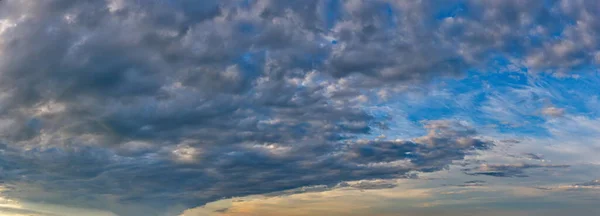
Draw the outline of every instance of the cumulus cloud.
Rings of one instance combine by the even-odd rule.
[[[494,143],[478,137],[475,129],[453,121],[424,121],[428,135],[408,140],[370,140],[361,138],[377,130],[385,130],[391,118],[383,118],[365,110],[371,96],[384,93],[400,84],[417,85],[439,77],[459,77],[469,70],[482,70],[505,59],[536,72],[566,73],[570,70],[596,64],[599,44],[594,36],[600,28],[593,10],[598,4],[591,1],[557,1],[550,4],[518,1],[460,1],[448,6],[429,1],[340,1],[300,0],[224,1],[208,0],[138,1],[116,0],[94,1],[54,0],[33,3],[16,0],[0,1],[0,131],[2,142],[0,164],[2,181],[8,184],[20,183],[41,188],[42,194],[21,188],[5,192],[20,199],[63,202],[67,204],[114,208],[122,215],[141,214],[93,201],[99,199],[123,203],[166,203],[188,207],[225,197],[271,192],[312,185],[333,185],[343,181],[405,177],[411,171],[430,172],[439,170],[475,151],[489,149]],[[517,168],[495,167],[508,175],[518,174]],[[155,210],[147,210],[146,215],[157,214]]]

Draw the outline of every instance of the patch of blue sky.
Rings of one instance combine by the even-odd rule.
[[[386,23],[386,26],[391,29],[393,29],[397,27],[397,20],[396,11],[391,4],[387,3],[382,7],[382,12],[384,15]]]
[[[485,61],[486,66],[482,69],[476,70],[470,70],[468,75],[480,73],[505,72],[511,72],[510,77],[516,77],[515,73],[523,73],[529,72],[527,68],[523,66],[515,64],[502,53],[495,52],[492,52],[485,54],[490,57],[486,63]],[[523,55],[522,50],[515,50],[510,52],[511,56],[518,56]]]
[[[433,80],[430,85],[394,95],[387,100],[366,104],[365,109],[375,118],[375,122],[380,121],[387,122],[388,130],[376,129],[363,138],[373,138],[382,135],[390,139],[413,137],[426,133],[420,126],[422,121],[427,120],[447,119],[462,120],[469,122],[475,127],[491,127],[501,133],[539,137],[551,136],[544,124],[552,117],[543,115],[542,110],[548,107],[554,107],[565,110],[566,114],[585,116],[589,118],[598,118],[600,103],[598,99],[600,92],[600,75],[593,65],[576,68],[568,73],[577,76],[561,77],[551,73],[530,73],[527,68],[515,64],[500,54],[489,54],[496,55],[488,64],[484,71],[471,70],[463,78],[450,78],[446,77]]]
[[[452,17],[455,17],[466,13],[468,9],[466,4],[462,2],[458,2],[453,4],[446,5],[445,7],[439,8],[439,10],[434,15],[437,20],[441,20]]]
[[[241,0],[240,5],[242,8],[246,9],[250,9],[251,6],[254,2],[254,0]]]
[[[376,123],[383,122],[387,128],[381,128],[374,124],[370,125],[372,129],[369,134],[362,135],[357,138],[360,138],[373,140],[375,139],[382,138],[391,140],[398,139],[408,139],[424,135],[426,134],[426,130],[424,130],[421,123],[416,121],[412,121],[406,118],[406,114],[403,109],[399,109],[394,103],[384,104],[380,104],[367,107],[364,108],[367,113],[374,117],[373,122]]]
[[[543,3],[544,3],[544,7],[549,10],[553,8],[556,4],[556,3],[560,1],[556,0],[544,0]]]
[[[547,93],[549,102],[555,107],[565,109],[566,114],[579,115],[594,118],[599,117],[599,108],[597,101],[600,94],[600,73],[594,69],[590,68],[591,71],[583,71],[579,73],[576,72],[577,76],[575,77],[558,77],[551,74],[545,73],[537,75],[536,79],[533,85],[536,88],[541,89]]]
[[[259,33],[260,32],[255,25],[249,22],[242,22],[236,27],[238,28],[238,32],[248,37],[254,36],[254,35]]]
[[[266,55],[266,51],[262,50],[257,50],[259,51],[250,52],[246,52],[242,54],[239,58],[235,60],[238,65],[243,73],[244,78],[254,78],[259,76],[261,72],[262,66],[265,61]]]
[[[550,106],[565,109],[567,113],[592,117],[597,116],[598,101],[597,96],[600,92],[600,86],[596,85],[600,79],[599,73],[589,72],[581,73],[578,78],[564,77],[557,77],[551,74],[543,73],[527,75],[521,71],[503,72],[489,72],[485,73],[473,71],[463,78],[441,78],[434,81],[431,88],[416,90],[421,92],[408,92],[400,93],[391,97],[387,101],[376,103],[367,109],[376,110],[371,114],[378,118],[392,118],[389,122],[390,129],[386,131],[377,130],[370,136],[386,135],[386,137],[398,137],[395,133],[402,135],[421,134],[425,131],[419,128],[420,122],[425,120],[448,119],[462,120],[472,123],[474,127],[493,126],[498,132],[539,137],[550,136],[544,125],[549,116],[543,116],[541,110]]]
[[[327,29],[329,29],[333,28],[336,24],[339,18],[342,11],[341,10],[341,5],[339,1],[340,0],[329,0],[326,2],[325,9],[325,22]]]
[[[531,90],[529,78],[520,72],[489,72],[476,75],[471,74],[466,78],[459,80],[448,80],[447,90],[453,98],[463,98],[465,94],[474,96],[468,97],[461,102],[461,106],[455,106],[450,110],[457,115],[470,116],[472,121],[478,125],[495,125],[500,132],[523,133],[544,135],[548,133],[541,126],[546,120],[540,115],[540,111],[545,105],[545,99],[536,92]]]

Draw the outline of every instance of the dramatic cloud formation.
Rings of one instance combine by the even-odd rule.
[[[472,130],[460,128],[448,128],[448,122],[430,122],[426,127],[435,128],[426,136],[417,138],[413,141],[363,141],[351,142],[335,147],[324,144],[312,144],[281,146],[274,144],[265,145],[253,144],[201,149],[197,155],[190,155],[190,150],[175,150],[173,156],[166,150],[146,154],[137,157],[125,156],[97,147],[77,146],[45,148],[41,147],[23,150],[8,147],[2,152],[3,168],[3,179],[8,182],[30,183],[52,191],[56,199],[67,204],[83,199],[87,196],[113,196],[121,203],[156,205],[168,203],[172,205],[183,204],[189,207],[224,197],[266,193],[313,185],[333,185],[342,181],[379,178],[396,178],[403,177],[412,171],[432,172],[442,169],[454,160],[462,160],[470,151],[490,148],[491,143],[471,137]],[[6,192],[14,197],[33,200],[44,199],[26,188]],[[91,207],[101,208],[106,203],[90,203]],[[370,186],[357,185],[358,189]],[[176,158],[185,156],[191,157],[182,159]]]
[[[528,135],[542,143],[544,135],[562,141],[572,137],[561,134],[561,125],[594,122],[598,99],[588,100],[598,90],[594,73],[588,71],[600,64],[600,33],[599,2],[582,0],[544,1],[455,1],[442,4],[434,1],[348,0],[145,0],[100,0],[94,1],[60,0],[35,1],[3,0],[0,4],[0,181],[7,189],[0,193],[12,199],[111,211],[118,215],[178,215],[184,210],[224,198],[273,193],[320,185],[330,188],[339,185],[358,189],[393,188],[388,184],[345,185],[349,181],[414,178],[462,163],[465,174],[489,177],[526,177],[525,169],[572,168],[567,157],[589,150],[581,160],[597,166],[589,154],[599,151],[598,143],[571,146],[578,149],[522,148],[509,159],[498,153],[514,143],[496,141],[495,137],[523,140]],[[591,123],[578,132],[589,137],[600,130]],[[567,79],[588,80],[570,85]],[[563,92],[568,87],[579,88],[570,94]],[[482,183],[463,180],[466,185]],[[586,104],[567,104],[576,100]]]

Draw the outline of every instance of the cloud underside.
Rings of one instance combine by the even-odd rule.
[[[350,141],[337,144],[324,142],[289,145],[232,145],[228,147],[207,148],[189,161],[173,160],[169,153],[155,152],[136,157],[118,155],[107,149],[96,147],[82,147],[78,146],[46,148],[37,148],[26,150],[7,147],[2,151],[3,178],[6,183],[17,182],[31,184],[52,192],[51,197],[55,203],[59,200],[66,204],[93,199],[97,196],[114,196],[119,203],[152,205],[165,204],[193,207],[222,198],[267,193],[314,185],[335,185],[344,181],[411,177],[413,171],[431,172],[443,169],[456,160],[462,160],[466,155],[492,147],[493,143],[473,137],[474,131],[446,121],[428,122],[426,126],[431,129],[428,135],[411,140],[375,141],[366,140]],[[49,198],[47,194],[39,196],[28,188],[18,188],[5,192],[16,198],[40,201]],[[87,206],[99,208],[106,204],[98,203]],[[369,185],[357,185],[356,188],[369,188]]]
[[[365,108],[365,104],[378,98],[379,90],[392,90],[404,85],[416,85],[441,77],[461,77],[466,71],[518,66],[537,72],[550,72],[560,75],[598,63],[600,56],[596,37],[600,24],[593,9],[600,7],[596,1],[551,1],[547,4],[531,1],[465,1],[445,7],[432,1],[319,1],[315,0],[269,1],[164,0],[134,1],[118,0],[96,1],[55,0],[34,3],[16,0],[0,1],[0,133],[2,140],[0,155],[0,180],[7,185],[18,185],[3,193],[23,200],[61,202],[65,204],[107,207],[101,200],[135,204],[163,203],[193,207],[224,197],[267,193],[313,185],[332,185],[343,181],[405,177],[414,171],[427,172],[437,171],[475,151],[489,149],[494,143],[477,137],[476,129],[451,121],[429,121],[423,123],[429,134],[405,140],[366,140],[361,137],[386,128],[394,116],[382,117]],[[544,109],[544,115],[563,116],[563,109]],[[511,167],[494,167],[504,173],[515,172]],[[36,193],[31,187],[45,192]]]

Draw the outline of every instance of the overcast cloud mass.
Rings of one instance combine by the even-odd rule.
[[[494,0],[479,1],[323,0],[1,0],[0,5],[0,214],[13,216],[116,215],[120,216],[287,215],[446,215],[597,215],[600,196],[600,73],[600,2],[591,0],[548,0],[540,1]]]

